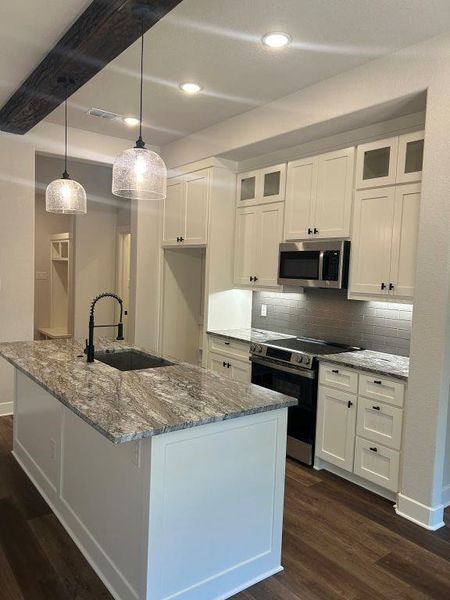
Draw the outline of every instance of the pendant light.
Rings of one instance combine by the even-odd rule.
[[[115,159],[112,176],[112,193],[118,196],[130,199],[162,199],[166,198],[167,176],[167,170],[164,162],[158,154],[145,147],[145,143],[142,138],[143,88],[144,33],[144,10],[141,14],[141,45],[140,68],[140,104],[139,127],[139,137],[134,147],[123,152]]]
[[[67,171],[67,99],[64,103],[65,119],[65,147],[64,170],[61,179],[56,179],[49,184],[46,189],[46,211],[50,213],[67,214],[86,214],[87,210],[87,200],[85,190],[81,184],[71,179]]]

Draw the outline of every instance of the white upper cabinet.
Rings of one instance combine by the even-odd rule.
[[[314,202],[317,192],[317,183],[318,161],[317,156],[288,163],[287,178],[287,184],[285,208],[285,215],[284,236],[285,240],[296,240],[307,239],[312,236],[313,210]]]
[[[409,134],[405,134],[399,137],[397,173],[397,183],[408,183],[421,181],[422,177],[424,142],[424,131],[420,131]]]
[[[340,238],[350,237],[350,229],[353,187],[354,165],[354,147],[288,163],[284,236],[284,240],[297,240]]]
[[[420,198],[420,184],[411,184],[407,185],[363,190],[356,193],[354,211],[352,248],[351,252],[349,297],[366,299],[386,297],[407,300],[413,299],[414,290]]]
[[[167,187],[167,195],[164,201],[163,218],[163,245],[167,246],[192,245],[206,245],[207,239],[208,205],[210,190],[210,174],[208,168],[169,180]]]
[[[235,284],[256,287],[277,287],[279,245],[282,239],[283,215],[284,204],[279,202],[257,206],[236,209],[235,248]]]
[[[257,204],[284,201],[285,194],[286,164],[282,164],[241,174],[238,175],[237,198],[237,207],[243,207]]]
[[[396,297],[413,298],[414,294],[416,265],[420,201],[421,184],[416,183],[397,187],[395,193],[395,209],[393,231],[393,239],[390,282],[390,293]]]
[[[424,131],[410,133],[360,145],[357,149],[356,174],[356,189],[361,189],[393,185],[398,183],[421,182],[422,174],[423,151],[424,143]]]
[[[183,226],[185,199],[184,183],[182,177],[178,177],[168,181],[167,186],[167,195],[164,200],[163,211],[163,243],[167,245],[176,244],[180,237],[183,230]]]

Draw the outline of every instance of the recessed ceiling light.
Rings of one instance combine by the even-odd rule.
[[[202,87],[198,84],[193,82],[187,82],[180,84],[180,89],[186,93],[189,94],[196,94],[201,91]]]
[[[139,123],[139,119],[135,118],[136,117],[126,116],[128,117],[123,117],[123,120],[125,124],[131,127],[137,126]]]
[[[262,42],[267,46],[273,48],[281,48],[286,46],[292,41],[290,36],[288,34],[281,32],[273,32],[267,33],[262,37]]]

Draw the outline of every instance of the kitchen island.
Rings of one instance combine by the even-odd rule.
[[[297,403],[294,399],[259,387],[231,381],[201,368],[182,363],[150,369],[122,371],[101,362],[86,363],[81,342],[72,340],[0,343],[0,354],[16,368],[16,383],[13,454],[34,483],[89,562],[117,600],[207,600],[224,599],[280,570],[287,407]],[[103,341],[113,353],[124,351],[123,345]]]

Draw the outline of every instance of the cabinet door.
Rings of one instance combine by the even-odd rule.
[[[384,296],[388,295],[391,256],[395,197],[395,187],[356,192],[353,225],[353,238],[351,251],[350,278],[349,293],[362,294],[373,296]]]
[[[286,171],[286,164],[282,164],[263,169],[259,172],[260,182],[260,197],[258,198],[259,202],[267,202],[284,201],[285,197]]]
[[[397,183],[408,183],[421,181],[422,177],[423,156],[424,144],[424,131],[401,135],[399,139],[397,174]]]
[[[226,367],[228,359],[217,354],[210,353],[208,357],[208,369],[215,373],[228,378],[231,378],[231,370]]]
[[[259,207],[254,207],[242,208],[236,210],[235,243],[235,275],[234,279],[236,284],[251,285],[250,277],[254,277],[256,272],[255,267],[256,238],[257,234],[257,224],[259,217]]]
[[[386,489],[397,492],[399,488],[399,475],[400,453],[394,450],[356,436],[354,473],[357,475],[375,483]]]
[[[176,245],[180,243],[176,239],[184,236],[185,200],[185,185],[181,177],[168,181],[167,188],[167,195],[164,200],[163,215],[163,245]]]
[[[347,393],[319,386],[317,423],[316,430],[316,455],[321,458],[343,469],[351,472],[353,467],[357,397]]]
[[[348,148],[343,150],[329,153],[319,156],[318,165],[317,196],[315,202],[314,233],[316,238],[344,238],[350,236],[350,226],[353,191],[354,163],[354,148]]]
[[[312,157],[288,163],[287,178],[286,199],[284,233],[284,240],[294,240],[311,239],[313,230],[313,208],[317,191],[318,157]]]
[[[397,187],[395,193],[395,206],[390,283],[390,295],[406,298],[413,298],[414,294],[419,219],[420,199],[420,184],[416,183]]]
[[[279,254],[279,245],[282,240],[283,220],[283,215],[284,203],[276,202],[278,203],[269,204],[258,207],[258,223],[256,236],[255,276],[257,277],[256,286],[265,287],[277,286]]]
[[[376,187],[395,184],[396,180],[397,163],[398,155],[398,137],[394,137],[358,146],[357,150],[356,173],[356,189]]]
[[[230,371],[231,378],[235,381],[247,384],[251,383],[251,366],[250,362],[246,362],[233,359],[227,359],[227,365],[229,364],[228,370]]]
[[[238,208],[256,204],[260,186],[260,177],[257,171],[253,171],[239,174],[237,178],[237,200],[236,204]]]
[[[208,208],[209,186],[209,170],[204,170],[190,174],[185,178],[186,196],[186,204],[184,230],[183,236],[184,238],[184,244],[194,244],[199,245],[206,244],[207,240],[207,226]]]

